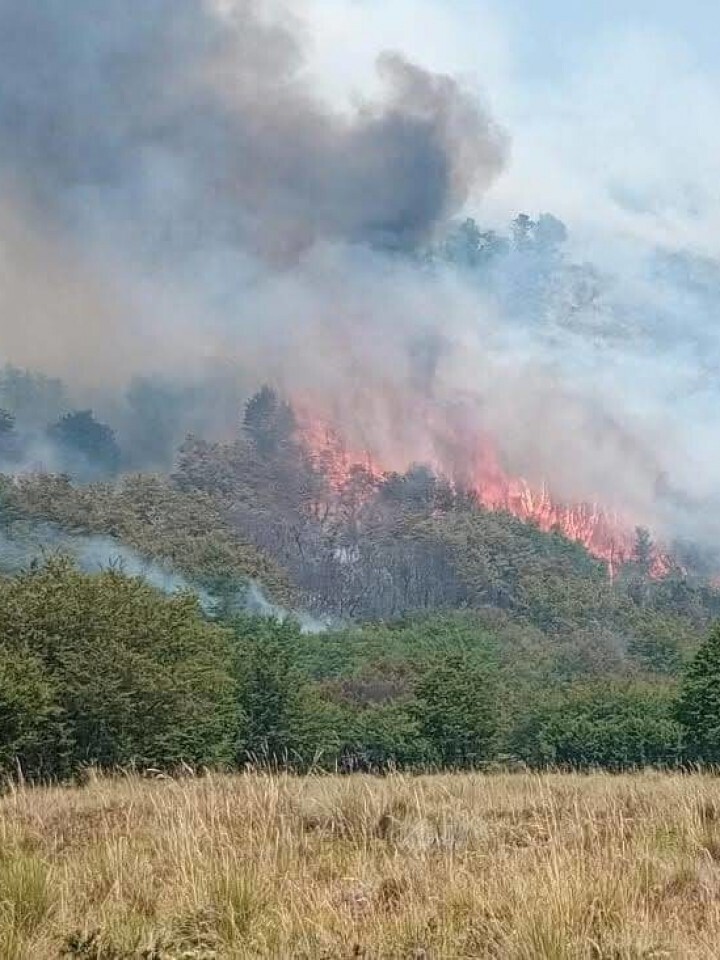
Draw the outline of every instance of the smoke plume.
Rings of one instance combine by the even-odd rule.
[[[320,238],[367,242],[400,249],[424,240],[478,188],[486,187],[503,166],[505,142],[483,110],[449,77],[432,75],[394,53],[381,54],[377,66],[386,91],[380,102],[363,104],[350,116],[334,113],[307,88],[301,75],[302,51],[287,16],[269,21],[270,7],[259,0],[241,0],[223,12],[207,0],[149,0],[140,7],[117,0],[64,3],[48,0],[29,6],[17,0],[2,0],[0,16],[0,163],[45,215],[70,229],[126,231],[149,255],[170,257],[216,245],[286,261]]]
[[[558,263],[565,233],[552,217],[539,219],[529,240],[520,223],[510,248],[479,276],[452,257],[431,255],[469,201],[477,207],[510,162],[508,138],[476,95],[450,76],[429,72],[395,52],[382,52],[376,62],[382,93],[344,110],[330,104],[312,84],[306,62],[307,28],[271,0],[103,0],[0,0],[0,359],[65,377],[75,395],[123,421],[123,390],[137,374],[169,385],[160,419],[177,419],[178,397],[203,410],[172,426],[221,433],[238,414],[231,403],[215,402],[219,380],[234,398],[267,380],[338,425],[354,448],[369,448],[388,469],[425,461],[463,480],[489,436],[509,469],[566,500],[599,502],[667,535],[708,531],[701,518],[718,474],[702,419],[715,403],[702,381],[720,354],[704,348],[707,308],[696,288],[651,257],[625,256],[618,275],[596,296],[601,280],[583,263]]]

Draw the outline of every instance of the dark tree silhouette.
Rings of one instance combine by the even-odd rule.
[[[270,386],[263,386],[246,404],[243,421],[243,429],[252,440],[261,454],[271,457],[292,441],[297,426],[293,410],[289,404],[281,400],[276,392]]]
[[[48,436],[58,450],[64,470],[70,473],[82,473],[88,470],[111,474],[117,471],[120,464],[121,454],[112,429],[94,418],[91,410],[69,412],[48,428]]]

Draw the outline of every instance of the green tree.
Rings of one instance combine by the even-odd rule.
[[[716,625],[686,669],[677,709],[677,716],[683,728],[687,750],[691,759],[715,764],[720,762],[720,625]]]
[[[67,747],[56,690],[40,658],[24,649],[8,649],[0,648],[0,772],[13,774],[20,770],[24,775],[37,777],[57,775],[65,772],[68,758]]]
[[[360,761],[359,765],[382,770],[390,767],[407,768],[419,767],[433,760],[433,749],[421,732],[421,726],[411,704],[402,703],[389,703],[369,706],[357,712],[350,722],[353,737],[351,746],[346,747],[345,755]]]
[[[107,425],[97,421],[90,410],[69,412],[48,428],[48,436],[58,449],[65,471],[69,473],[83,473],[89,468],[104,473],[113,474],[119,469],[121,454],[112,429]]]
[[[295,622],[258,617],[241,617],[235,623],[237,699],[240,732],[236,752],[241,763],[249,759],[276,764],[295,763],[312,749],[303,736],[307,690],[304,679],[296,665],[296,651],[300,630]]]
[[[654,558],[654,545],[649,532],[645,527],[637,526],[635,533],[634,560],[641,573],[647,576],[650,574]]]
[[[128,578],[113,570],[94,575],[83,575],[65,558],[56,558],[1,585],[0,594],[0,651],[6,657],[30,655],[41,665],[52,686],[75,764],[94,763],[107,767],[129,764],[167,766],[181,762],[210,763],[229,761],[236,732],[229,638],[224,631],[203,621],[196,599],[190,595],[165,596],[138,578]]]
[[[292,442],[296,428],[296,420],[291,406],[282,400],[274,390],[268,386],[264,386],[248,400],[244,411],[243,429],[252,440],[260,453],[265,456],[271,456],[278,453]]]
[[[496,681],[493,671],[483,659],[464,652],[435,656],[429,661],[416,686],[416,703],[414,709],[420,733],[429,742],[442,766],[469,767],[489,757],[496,728]]]
[[[667,684],[631,681],[600,680],[576,682],[550,696],[545,702],[529,708],[516,727],[512,740],[515,752],[524,760],[535,765],[551,764],[581,768],[600,766],[613,769],[659,764],[674,763],[679,758],[681,731],[673,716],[673,688]]]

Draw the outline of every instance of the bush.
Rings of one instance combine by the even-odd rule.
[[[689,758],[697,762],[720,763],[720,625],[717,625],[702,645],[686,670],[676,713],[684,732],[687,753]]]
[[[81,574],[68,560],[60,558],[0,585],[0,652],[8,687],[14,673],[23,676],[22,695],[27,705],[37,704],[26,727],[33,735],[26,735],[20,719],[13,725],[6,721],[7,736],[2,739],[6,758],[14,750],[22,763],[43,773],[48,767],[33,745],[34,732],[55,717],[61,720],[70,761],[76,765],[93,763],[105,767],[129,764],[167,766],[184,761],[195,764],[228,761],[236,730],[228,637],[222,630],[205,622],[192,595],[164,596],[140,579],[130,579],[113,570],[93,575]],[[56,756],[54,772],[60,772],[61,764]]]
[[[306,707],[308,690],[305,679],[296,666],[296,653],[300,630],[295,623],[257,617],[241,617],[235,621],[235,676],[237,693],[238,737],[235,754],[240,763],[250,760],[274,764],[301,763],[313,750],[313,744],[308,742],[303,734],[307,727]]]
[[[15,773],[20,769],[23,774],[43,775],[62,771],[67,761],[67,748],[54,686],[41,660],[27,650],[0,649],[0,772]]]
[[[667,685],[636,682],[597,681],[574,683],[531,712],[516,728],[512,744],[520,758],[534,765],[556,765],[580,768],[599,766],[615,769],[656,764],[671,764],[677,762],[680,756],[681,730],[673,715],[673,689]]]
[[[416,702],[414,710],[420,733],[428,742],[438,762],[443,766],[468,767],[489,758],[497,725],[497,709],[496,682],[491,669],[483,659],[474,654],[459,652],[437,656],[428,662],[416,686]]]

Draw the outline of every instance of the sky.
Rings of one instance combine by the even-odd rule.
[[[691,47],[699,60],[711,65],[716,58],[716,38],[720,23],[720,11],[707,0],[695,0],[682,4],[668,0],[588,0],[581,2],[570,0],[507,0],[502,6],[519,34],[525,29],[525,52],[528,67],[542,74],[562,67],[563,62],[574,49],[587,47],[598,34],[628,30],[664,34]],[[449,6],[456,5],[459,15],[465,15],[475,4],[462,0],[450,0]]]
[[[716,174],[716,158],[720,153],[720,103],[720,74],[716,62],[716,40],[720,26],[720,9],[703,0],[680,4],[657,0],[571,2],[567,0],[504,0],[303,0],[303,12],[312,24],[308,67],[323,78],[331,97],[354,99],[373,89],[373,60],[380,49],[398,49],[432,69],[458,75],[480,92],[512,140],[512,160],[506,173],[471,211],[486,221],[501,221],[521,208],[535,214],[542,206],[571,223],[577,242],[608,252],[607,235],[617,238],[620,251],[624,240],[684,246],[713,257],[720,255],[720,180]]]

